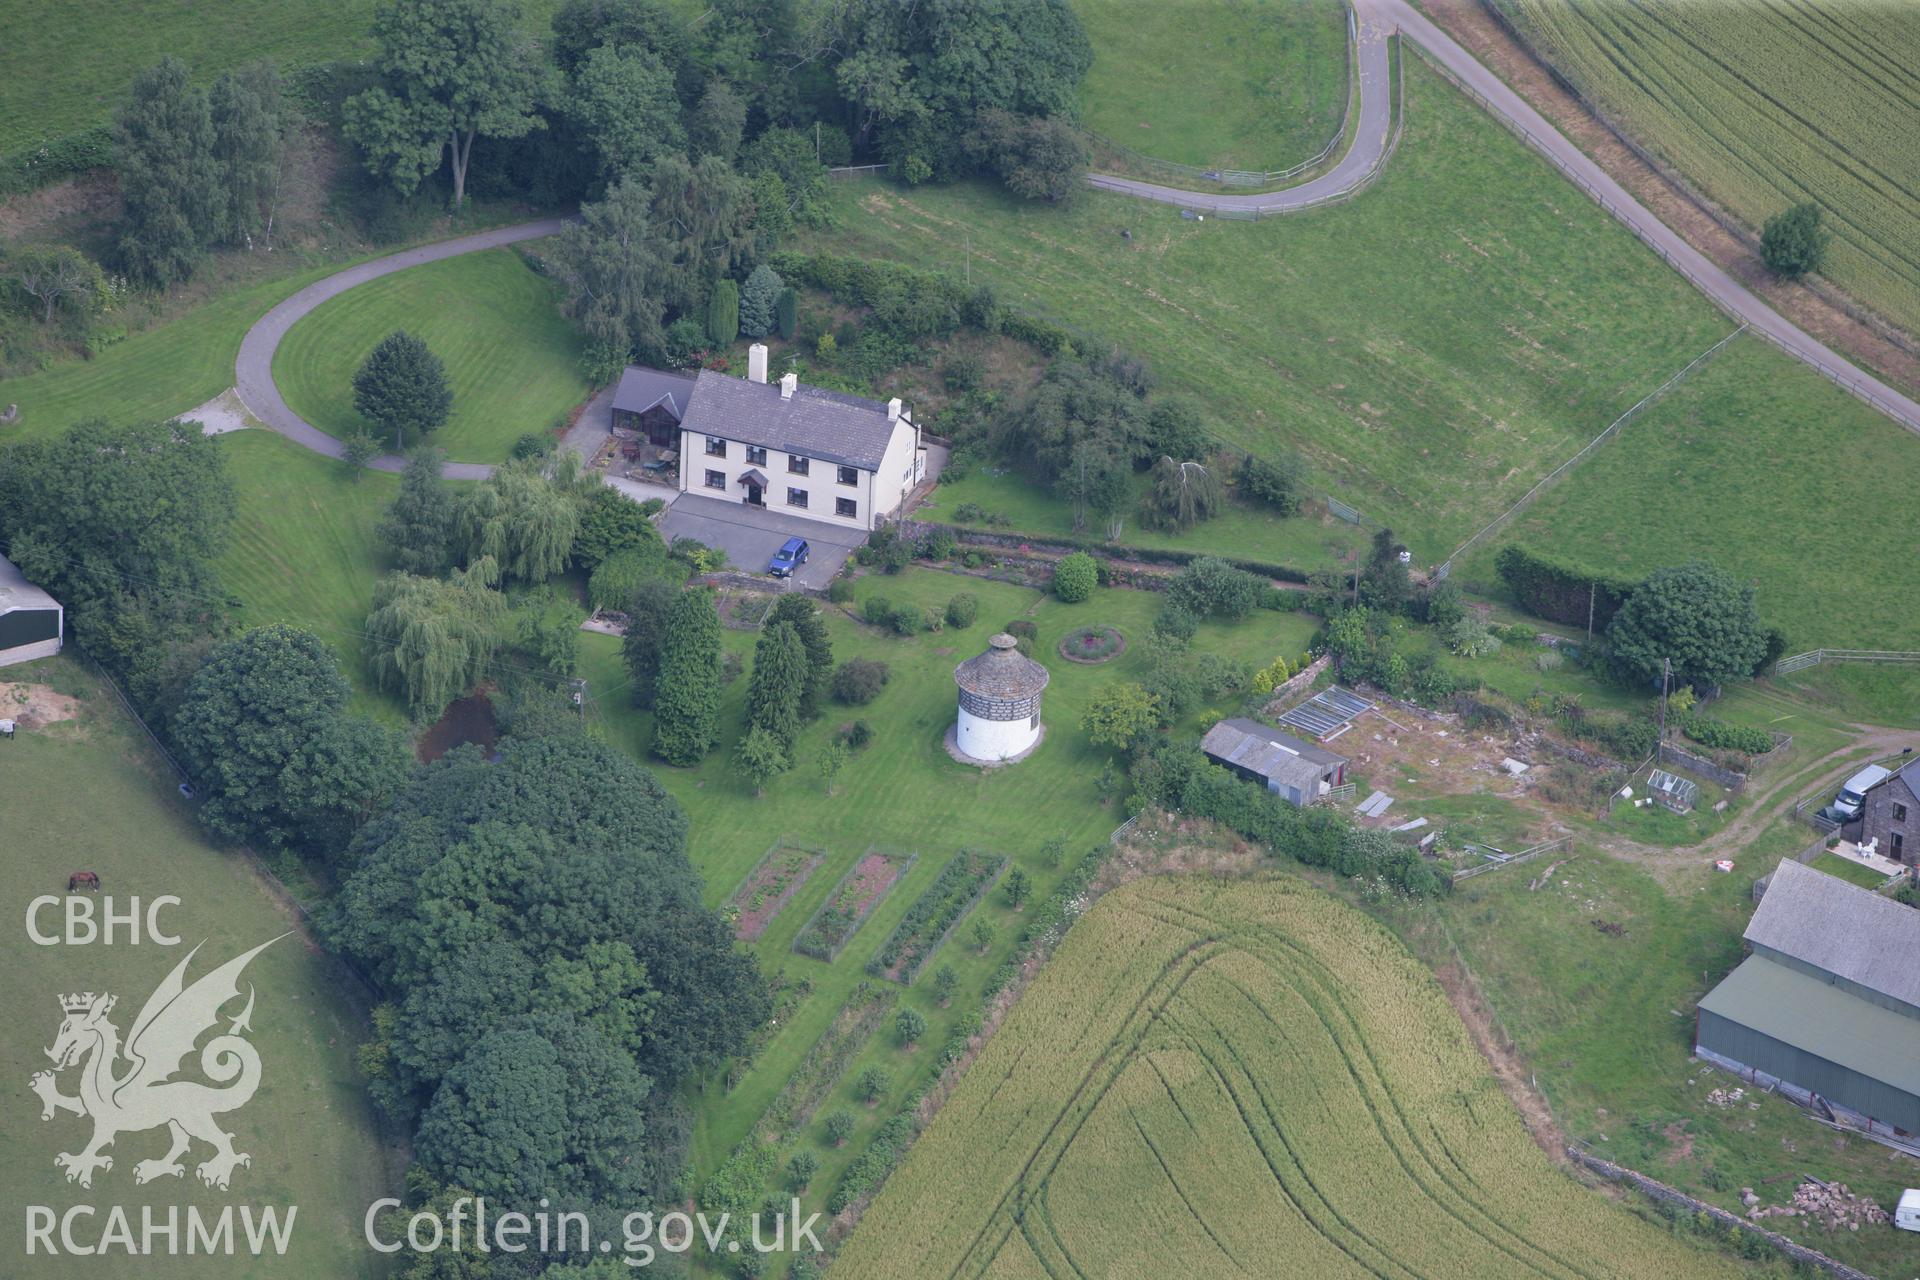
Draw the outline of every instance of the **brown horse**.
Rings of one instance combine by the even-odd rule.
[[[77,871],[70,875],[67,887],[69,894],[79,889],[97,892],[100,887],[100,876],[94,871]]]

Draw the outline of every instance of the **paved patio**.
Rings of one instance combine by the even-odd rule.
[[[763,574],[774,552],[790,536],[804,537],[811,546],[810,559],[794,577],[802,586],[823,591],[854,549],[866,540],[863,531],[840,527],[688,492],[680,494],[659,520],[661,532],[669,541],[685,536],[726,551],[733,567],[750,573]]]

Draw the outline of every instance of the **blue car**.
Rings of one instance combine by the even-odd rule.
[[[769,563],[768,572],[777,577],[787,577],[808,560],[810,552],[809,544],[802,538],[795,537],[787,540],[776,552]]]

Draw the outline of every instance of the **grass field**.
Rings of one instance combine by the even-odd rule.
[[[240,497],[232,536],[218,567],[223,587],[240,602],[241,625],[256,626],[286,622],[314,632],[335,649],[364,709],[397,715],[397,705],[374,692],[363,654],[364,628],[380,563],[373,529],[397,490],[398,477],[369,470],[352,480],[339,462],[319,456],[266,430],[247,430],[218,437]]]
[[[141,1206],[194,1206],[207,1215],[226,1205],[298,1206],[287,1258],[165,1256],[165,1243],[138,1264],[139,1274],[160,1277],[252,1277],[281,1273],[333,1277],[383,1276],[388,1266],[362,1242],[360,1221],[369,1203],[398,1183],[397,1161],[378,1135],[353,1052],[367,1030],[324,955],[296,934],[271,946],[249,965],[243,982],[258,990],[250,1037],[262,1058],[262,1084],[251,1103],[220,1118],[252,1165],[238,1169],[227,1192],[206,1188],[193,1173],[135,1186],[134,1165],[164,1153],[168,1137],[161,1129],[123,1133],[111,1149],[113,1168],[96,1174],[90,1191],[66,1183],[54,1164],[55,1153],[79,1150],[90,1130],[83,1119],[63,1114],[46,1123],[25,1086],[30,1074],[49,1066],[41,1050],[55,1040],[62,992],[109,991],[119,998],[112,1019],[126,1034],[146,998],[193,945],[205,943],[189,979],[297,926],[238,856],[206,845],[147,745],[107,692],[72,659],[60,658],[8,669],[0,680],[46,684],[79,699],[78,718],[18,733],[0,761],[0,814],[4,814],[8,927],[0,1002],[11,1030],[2,1056],[11,1094],[0,1129],[9,1158],[0,1177],[0,1194],[12,1207],[3,1235],[7,1274],[41,1277],[96,1276],[132,1265],[93,1257],[25,1257],[22,1206],[98,1205],[98,1216],[75,1220],[81,1242],[97,1240],[110,1205],[125,1206],[138,1235]],[[29,898],[63,892],[68,873],[80,868],[98,871],[117,908],[170,893],[182,901],[159,918],[183,942],[176,948],[152,945],[36,946],[23,931]],[[62,1092],[75,1093],[76,1072],[60,1077]],[[193,1163],[210,1151],[197,1143]]]
[[[1774,3],[1770,0],[1731,0],[1711,5],[1665,0],[1643,4],[1588,4],[1565,0],[1498,0],[1558,68],[1716,201],[1756,230],[1772,214],[1804,200],[1818,202],[1836,235],[1825,270],[1834,281],[1911,333],[1920,328],[1920,229],[1912,214],[1920,195],[1920,156],[1912,142],[1920,132],[1920,12],[1901,4]]]
[[[1728,1276],[1744,1274],[1739,1265],[1681,1242],[1554,1170],[1531,1141],[1430,975],[1384,928],[1297,878],[1222,883],[1196,878],[1146,879],[1108,895],[1080,920],[850,1238],[834,1270],[860,1279],[948,1274],[995,1276],[1269,1274],[1339,1276]]]
[[[1832,853],[1817,854],[1811,865],[1816,869],[1862,887],[1878,890],[1886,881],[1888,877],[1870,868]]]
[[[448,259],[384,276],[326,302],[290,329],[274,357],[274,377],[291,409],[336,437],[374,428],[354,410],[352,377],[379,341],[400,328],[420,336],[444,363],[454,396],[451,417],[431,438],[453,461],[502,462],[518,436],[560,426],[592,390],[579,373],[580,336],[557,312],[554,286],[534,272],[518,254],[504,247]]]
[[[1809,831],[1787,819],[1730,852],[1736,870],[1718,875],[1705,858],[1681,855],[1644,867],[1585,847],[1541,888],[1529,889],[1529,876],[1497,873],[1473,880],[1447,900],[1391,920],[1434,967],[1471,970],[1503,1038],[1509,1038],[1568,1138],[1710,1202],[1740,1213],[1739,1188],[1752,1185],[1768,1205],[1785,1202],[1800,1174],[1840,1181],[1890,1207],[1912,1178],[1912,1165],[1871,1142],[1832,1133],[1778,1097],[1751,1097],[1729,1107],[1713,1106],[1707,1095],[1739,1084],[1728,1075],[1704,1069],[1691,1057],[1694,1006],[1742,957],[1740,935],[1752,911],[1751,882],[1806,844]],[[1787,1231],[1795,1240],[1878,1276],[1907,1275],[1914,1257],[1910,1238],[1888,1227],[1830,1232],[1801,1217]],[[1596,921],[1622,926],[1618,935],[1594,926]]]
[[[1336,567],[1365,552],[1369,539],[1368,530],[1322,513],[1282,519],[1259,507],[1229,502],[1218,516],[1180,534],[1145,527],[1132,509],[1118,543],[1128,546],[1203,552],[1286,565],[1307,570]],[[963,480],[938,486],[922,509],[927,519],[956,522],[955,509],[965,503],[976,503],[988,513],[1005,517],[1006,523],[993,529],[1041,537],[1067,535],[1096,538],[1104,531],[1092,526],[1074,535],[1070,505],[1014,473],[991,474],[988,468],[977,468]],[[1135,489],[1142,495],[1148,489],[1149,476],[1135,476]]]
[[[941,604],[961,589],[978,595],[981,615],[972,628],[904,639],[882,635],[830,608],[828,615],[836,660],[870,656],[890,663],[891,679],[879,698],[863,709],[836,706],[802,733],[796,752],[801,765],[755,798],[734,775],[728,759],[744,715],[745,676],[728,686],[722,711],[725,741],[700,767],[682,770],[649,763],[692,815],[690,850],[712,904],[725,902],[779,837],[827,849],[830,855],[752,946],[767,973],[810,984],[810,991],[733,1081],[711,1080],[691,1098],[698,1112],[694,1166],[702,1179],[742,1140],[861,979],[866,964],[952,855],[964,847],[1010,857],[1033,877],[1035,898],[1044,896],[1070,862],[1049,867],[1039,854],[1046,840],[1063,837],[1071,860],[1104,838],[1127,815],[1099,796],[1098,778],[1108,755],[1087,742],[1077,722],[1095,688],[1137,675],[1146,660],[1136,650],[1100,667],[1078,666],[1060,659],[1052,648],[1075,625],[1105,621],[1132,637],[1146,634],[1158,599],[1149,593],[1102,588],[1089,602],[1068,606],[1028,589],[924,569],[859,580],[859,599],[882,593],[897,603]],[[822,1169],[806,1199],[816,1209],[904,1096],[932,1074],[934,1054],[964,1010],[978,1008],[982,985],[1011,949],[1022,920],[995,890],[969,916],[994,921],[1001,936],[986,956],[955,937],[932,956],[902,1000],[926,1015],[931,1028],[917,1055],[905,1055],[885,1030],[848,1067],[826,1110],[848,1105],[861,1120],[855,1138],[842,1150],[820,1144],[817,1128],[791,1138],[819,1156]],[[988,772],[952,761],[941,742],[956,713],[952,667],[983,649],[993,629],[1027,616],[1040,628],[1037,653],[1053,673],[1043,712],[1048,735],[1034,755],[1014,766]],[[861,925],[831,966],[791,952],[794,936],[869,846],[920,854],[913,867]],[[582,665],[602,727],[613,742],[646,760],[652,717],[630,707],[616,640],[587,634]],[[1251,663],[1301,649],[1314,625],[1301,615],[1261,612],[1239,625],[1205,624],[1196,644]],[[814,763],[831,733],[855,717],[868,719],[877,736],[840,774],[835,795],[827,796]],[[882,1065],[894,1075],[894,1089],[872,1110],[853,1100],[849,1083],[866,1065]],[[951,1010],[940,1010],[929,993],[930,975],[950,963],[962,983]],[[755,633],[729,630],[725,644],[750,661]]]
[[[1220,437],[1253,452],[1284,445],[1300,448],[1335,495],[1395,529],[1423,560],[1437,560],[1732,327],[1676,275],[1538,158],[1413,59],[1408,61],[1406,134],[1378,184],[1349,204],[1255,223],[1182,220],[1175,209],[1092,192],[1068,211],[1024,206],[981,184],[907,191],[873,181],[836,186],[838,228],[813,237],[821,249],[969,271],[1010,299],[1146,356],[1162,388],[1195,393]]]
[[[159,0],[141,5],[137,21],[128,21],[123,7],[100,0],[17,0],[7,7],[7,40],[0,44],[0,154],[109,120],[135,74],[169,52],[186,60],[202,81],[210,81],[222,71],[257,58],[273,58],[284,68],[371,54],[374,0],[323,3],[313,0],[267,5],[240,0]],[[559,0],[527,0],[521,6],[528,30],[544,34]]]
[[[1341,128],[1348,101],[1347,6],[1339,0],[1203,0],[1175,5],[1146,5],[1135,0],[1073,0],[1094,49],[1095,61],[1080,88],[1080,122],[1093,132],[1153,158],[1194,166],[1262,170],[1282,170],[1314,156]]]
[[[1755,585],[1761,616],[1787,633],[1790,653],[1817,647],[1920,649],[1920,617],[1885,589],[1879,566],[1897,561],[1920,535],[1920,517],[1909,497],[1920,485],[1920,445],[1911,434],[1758,339],[1743,336],[1595,453],[1496,538],[1475,550],[1461,573],[1464,584],[1497,589],[1492,563],[1498,545],[1510,540],[1598,569],[1636,575],[1695,557],[1706,557]]]

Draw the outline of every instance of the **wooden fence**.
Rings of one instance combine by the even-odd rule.
[[[1773,673],[1777,675],[1786,674],[1826,662],[1842,662],[1900,664],[1920,664],[1920,651],[1890,651],[1847,649],[1819,649],[1781,658],[1776,662]]]

